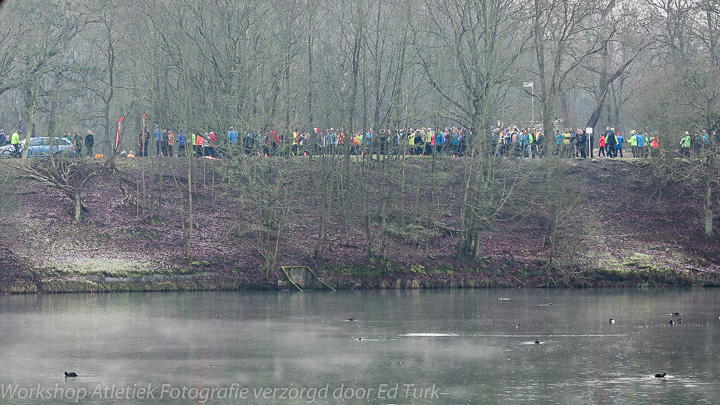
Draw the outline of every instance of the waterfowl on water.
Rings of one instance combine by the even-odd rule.
[[[671,316],[680,316],[680,313],[678,312],[675,312],[671,313]]]
[[[516,323],[515,327],[518,328],[520,327],[520,324],[518,323]]]
[[[363,340],[361,336],[360,338],[359,336],[358,341],[362,341]]]
[[[680,318],[678,318],[677,323],[680,324],[682,323],[682,319]]]
[[[540,342],[537,338],[534,343],[536,344],[540,344]]]
[[[612,318],[610,318],[609,323],[611,324],[615,324],[616,321]]]
[[[74,372],[64,372],[64,376],[67,377],[77,377],[77,374]]]
[[[671,319],[669,322],[670,325],[674,325],[675,321],[674,323],[674,320]]]
[[[667,373],[657,373],[659,374],[655,374],[655,378],[665,378],[666,374]]]
[[[357,320],[353,317],[352,318],[348,318],[347,321],[351,321],[352,322]]]

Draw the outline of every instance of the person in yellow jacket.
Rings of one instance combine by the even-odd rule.
[[[296,130],[292,132],[291,155],[296,156],[299,154],[299,148],[300,144],[299,142],[300,134],[298,130],[296,128]]]
[[[631,151],[633,155],[633,157],[637,157],[638,150],[637,149],[637,138],[636,133],[633,129],[630,133],[631,135],[628,141],[631,147]]]
[[[18,157],[20,157],[20,135],[23,131],[19,130],[15,132],[14,132],[11,137],[11,144],[15,149],[15,150],[14,154]]]
[[[535,138],[532,129],[527,132],[526,137],[527,135],[527,157],[531,159],[533,158],[533,145]]]
[[[569,128],[565,128],[565,130],[562,134],[563,142],[563,157],[566,158],[571,158],[572,156],[573,150],[573,146],[571,142],[572,135],[570,132]]]
[[[542,151],[541,150],[542,147],[544,142],[544,136],[543,132],[537,129],[533,130],[534,139],[533,146],[535,150],[537,156],[541,156]]]
[[[200,149],[198,148],[198,144],[197,140],[198,136],[197,134],[193,132],[190,137],[191,142],[192,150],[196,157],[200,155]],[[203,143],[199,144],[202,145],[202,144]]]
[[[409,154],[414,155],[415,142],[416,132],[411,130],[408,135]]]
[[[424,141],[425,142],[424,155],[431,155],[434,148],[433,139],[435,135],[434,134],[432,128],[428,128],[425,134]]]

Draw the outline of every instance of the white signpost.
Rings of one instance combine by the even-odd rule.
[[[592,156],[592,148],[593,146],[590,140],[593,133],[593,128],[591,127],[587,127],[586,130],[587,140],[588,148],[587,152],[587,156]]]

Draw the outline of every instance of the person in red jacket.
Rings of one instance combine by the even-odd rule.
[[[204,156],[204,149],[205,139],[198,133],[197,135],[193,134],[195,142],[194,144],[195,154],[196,157],[200,157]]]
[[[217,140],[216,135],[211,130],[208,135],[208,140],[207,155],[211,157],[216,157],[215,147]]]

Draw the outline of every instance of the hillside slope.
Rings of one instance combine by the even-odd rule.
[[[102,170],[102,161],[88,164],[99,174],[89,181],[82,194],[87,210],[80,222],[73,221],[73,201],[59,191],[21,179],[13,161],[0,162],[4,174],[0,231],[0,292],[276,288],[280,266],[310,266],[328,282],[340,288],[391,287],[500,286],[717,285],[720,268],[720,239],[717,232],[711,237],[703,236],[703,194],[698,183],[665,181],[659,163],[633,159],[501,161],[498,166],[498,203],[490,221],[481,234],[480,258],[456,259],[460,211],[463,198],[463,159],[441,159],[415,158],[394,166],[364,166],[365,174],[349,180],[345,192],[335,177],[325,180],[318,168],[327,163],[318,159],[278,160],[267,167],[283,167],[270,176],[285,176],[282,198],[264,203],[262,198],[271,194],[253,193],[246,177],[235,178],[224,161],[197,159],[190,260],[185,259],[188,222],[187,162],[177,159],[163,159],[162,176],[148,174],[158,171],[158,159],[125,159],[117,162],[117,171]],[[273,271],[263,271],[262,210],[269,206],[276,222],[266,226],[281,227],[277,258]],[[551,224],[556,224],[555,238],[549,239]],[[360,163],[354,162],[349,174],[360,170]],[[160,216],[153,201],[162,201]]]

